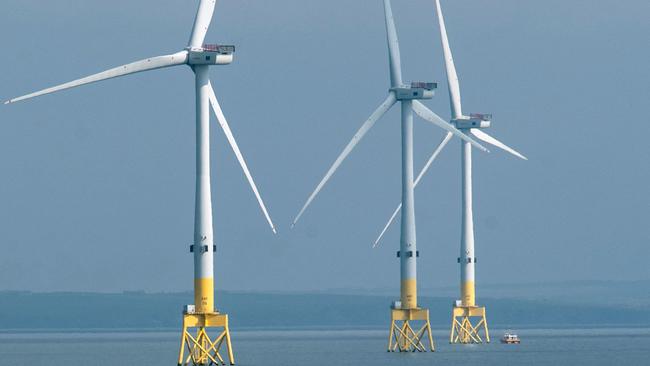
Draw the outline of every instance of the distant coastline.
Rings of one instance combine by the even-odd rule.
[[[23,291],[0,291],[0,331],[36,329],[41,330],[84,330],[93,329],[116,330],[152,330],[175,329],[179,326],[182,306],[192,300],[192,293],[146,293],[142,291],[126,291],[122,293],[81,293],[69,292],[35,293]],[[386,327],[388,308],[393,296],[318,293],[314,294],[242,293],[217,290],[216,299],[218,308],[230,315],[233,329],[373,329]],[[512,299],[483,297],[480,302],[488,308],[488,320],[493,327],[514,328],[547,327],[559,328],[584,327],[639,327],[650,326],[650,306],[629,307],[603,304],[579,304],[563,303],[547,299]],[[430,309],[432,325],[436,328],[447,328],[450,316],[451,302],[449,297],[425,297],[421,297],[420,304]]]

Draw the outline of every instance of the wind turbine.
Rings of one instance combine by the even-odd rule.
[[[483,150],[486,150],[470,137],[443,120],[422,104],[419,99],[432,99],[437,84],[433,83],[414,82],[409,85],[404,84],[402,80],[401,63],[398,41],[390,0],[384,0],[384,10],[388,44],[391,87],[385,100],[362,125],[319,183],[294,220],[292,226],[296,224],[316,196],[357,144],[383,115],[395,104],[399,101],[401,105],[402,163],[402,200],[405,204],[402,214],[400,249],[396,254],[400,259],[400,300],[393,303],[391,314],[391,322],[388,351],[427,351],[422,342],[424,334],[428,335],[430,350],[435,350],[431,334],[428,309],[419,308],[417,303],[416,262],[419,255],[416,246],[416,237],[413,182],[413,111],[424,119],[446,130],[450,135],[455,135]],[[424,325],[416,332],[409,324],[413,321],[423,321]]]
[[[185,305],[183,320],[183,329],[178,364],[192,364],[225,363],[219,352],[225,340],[229,362],[234,364],[227,314],[219,313],[214,306],[214,288],[213,255],[216,250],[213,239],[210,175],[209,133],[210,107],[211,107],[255,195],[263,213],[272,230],[276,232],[275,228],[217,99],[209,79],[209,67],[215,65],[227,65],[233,61],[234,46],[224,45],[204,44],[204,40],[213,16],[216,0],[201,0],[198,9],[188,45],[182,51],[172,54],[149,58],[113,68],[99,73],[9,100],[5,104],[12,103],[108,79],[156,69],[182,65],[190,66],[195,75],[196,111],[196,180],[194,244],[189,247],[194,257],[194,305]],[[214,341],[208,335],[206,329],[211,327],[223,329]],[[184,347],[187,346],[189,356],[184,360]],[[195,335],[191,334],[191,330],[196,330]]]
[[[457,261],[460,265],[461,281],[461,299],[456,301],[453,311],[450,343],[482,343],[483,340],[478,331],[483,328],[486,341],[490,341],[485,312],[485,307],[476,307],[475,294],[475,262],[473,214],[472,199],[472,154],[471,145],[461,140],[462,202],[462,221],[460,255]],[[462,113],[461,104],[460,86],[449,43],[443,16],[439,0],[435,0],[448,84],[452,119],[450,123],[465,133],[469,133],[480,140],[497,147],[523,160],[528,160],[523,155],[481,130],[490,127],[492,115],[474,113],[467,116]],[[416,179],[415,185],[417,185],[432,163],[451,138],[449,132],[436,148]],[[372,246],[376,247],[402,207],[401,202]],[[482,319],[475,325],[471,322],[474,317]]]

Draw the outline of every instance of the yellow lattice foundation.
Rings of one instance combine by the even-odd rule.
[[[452,323],[450,337],[450,343],[460,343],[462,344],[490,342],[488,327],[485,313],[485,307],[467,306],[456,306],[453,308]],[[484,338],[480,337],[481,330],[483,330]],[[475,326],[472,320],[478,320]]]
[[[224,345],[230,365],[235,365],[228,324],[228,315],[217,313],[207,313],[205,314],[184,314],[183,319],[183,331],[182,335],[178,361],[178,365],[218,365],[225,365],[226,363],[220,353]],[[208,328],[217,328],[221,330],[218,336],[212,340],[208,334]],[[184,355],[187,350],[187,356]]]
[[[394,352],[398,350],[401,352],[425,352],[428,350],[423,342],[428,343],[429,351],[435,351],[429,318],[429,313],[428,309],[416,308],[418,309],[391,309],[391,323],[388,344],[388,352]],[[419,329],[412,326],[415,323],[420,323]]]

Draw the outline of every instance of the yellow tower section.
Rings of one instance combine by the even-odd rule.
[[[196,310],[199,313],[209,313],[213,312],[214,308],[214,282],[213,278],[200,278],[194,280],[194,290],[195,294],[194,298],[195,302]]]

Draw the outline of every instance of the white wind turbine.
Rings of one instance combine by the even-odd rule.
[[[391,87],[385,100],[361,126],[311,194],[293,221],[292,226],[294,226],[323,187],[358,143],[374,125],[398,100],[401,105],[402,155],[402,199],[405,205],[402,215],[400,250],[397,254],[400,258],[400,301],[393,307],[391,333],[388,349],[392,352],[397,346],[401,350],[425,350],[420,341],[424,334],[428,330],[431,351],[434,347],[430,332],[428,310],[419,308],[417,304],[416,267],[417,258],[413,182],[413,111],[424,119],[447,131],[449,136],[454,135],[483,150],[488,151],[470,137],[439,117],[420,102],[419,99],[432,99],[436,83],[413,82],[409,86],[402,82],[401,62],[397,34],[393,17],[390,0],[384,0],[384,7],[387,36]],[[426,325],[418,332],[413,331],[408,324],[408,320],[424,320]],[[396,326],[395,320],[404,320],[404,326]],[[395,347],[391,341],[395,334]]]
[[[297,223],[309,205],[345,159],[366,134],[383,115],[388,112],[397,101],[403,102],[402,106],[414,112],[423,119],[447,131],[450,137],[455,135],[483,150],[487,150],[471,138],[448,123],[421,103],[417,99],[430,99],[433,95],[433,90],[438,86],[434,83],[413,82],[410,86],[402,83],[401,61],[398,40],[389,0],[384,0],[387,32],[387,40],[389,52],[389,66],[391,87],[386,98],[362,125],[324,176],[292,222],[292,228]]]
[[[8,100],[5,104],[13,103],[83,85],[140,72],[181,65],[189,65],[195,75],[196,111],[196,182],[194,244],[190,247],[194,255],[194,278],[195,306],[187,307],[186,312],[192,314],[216,314],[214,304],[213,255],[214,250],[210,177],[209,130],[210,108],[211,107],[256,197],[263,214],[275,234],[276,230],[220,106],[209,79],[209,66],[230,64],[233,60],[234,46],[215,45],[203,43],[214,13],[216,0],[201,0],[198,9],[188,45],[182,51],[172,54],[149,58],[113,68],[99,73],[29,94]],[[193,355],[192,361],[211,360],[216,362],[219,357],[217,351],[212,356],[209,349],[200,356]],[[226,317],[224,335],[228,344],[229,355],[233,363]],[[200,332],[195,340],[195,345],[201,344],[204,340]],[[204,327],[213,326],[214,322],[208,320],[203,323]]]
[[[471,145],[461,140],[462,200],[462,222],[460,256],[458,260],[461,266],[461,299],[454,314],[459,314],[463,319],[452,328],[451,341],[465,343],[477,342],[481,339],[477,332],[478,326],[484,326],[488,343],[489,339],[484,308],[477,308],[475,301],[475,268],[474,236],[472,202],[472,164]],[[491,114],[477,114],[463,115],[461,107],[461,99],[459,82],[449,43],[443,16],[439,0],[435,0],[448,84],[452,118],[450,123],[465,133],[469,133],[480,140],[497,147],[521,159],[528,160],[523,155],[481,130],[491,126]],[[414,185],[418,184],[433,162],[452,137],[448,132],[426,163],[416,179]],[[401,202],[395,210],[373,245],[376,247],[402,207]],[[482,323],[472,327],[468,318],[472,316],[482,316]],[[454,328],[459,335],[454,338]]]

